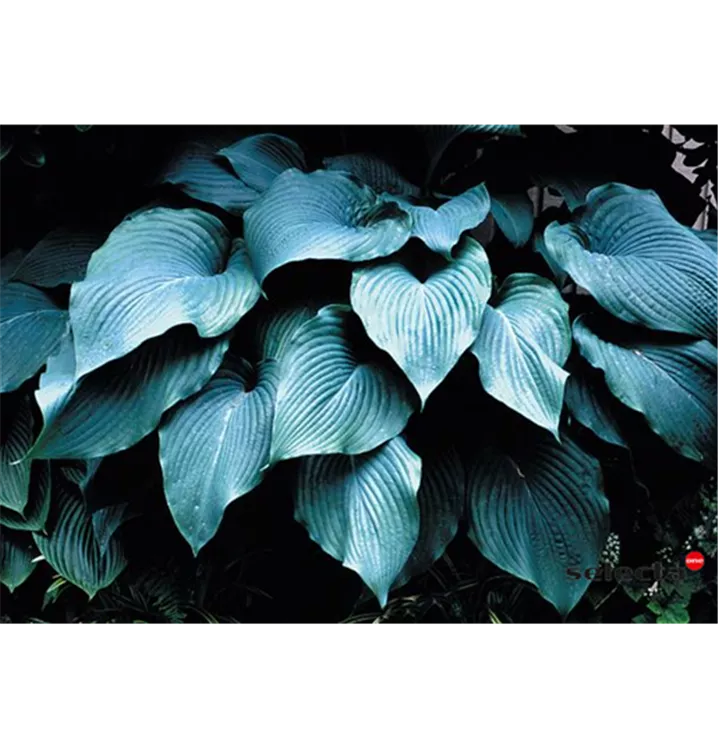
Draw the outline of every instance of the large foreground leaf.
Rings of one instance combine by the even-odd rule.
[[[387,193],[400,196],[418,196],[421,192],[417,186],[405,179],[395,167],[374,154],[368,153],[352,153],[323,159],[326,169],[347,172],[362,181],[378,193]]]
[[[351,288],[351,305],[361,319],[369,336],[377,346],[389,353],[406,374],[420,395],[423,404],[477,337],[483,312],[491,291],[491,275],[488,259],[480,244],[466,237],[457,251],[455,260],[422,282],[400,262],[381,263],[354,271]]]
[[[463,515],[466,489],[465,472],[460,456],[454,448],[448,447],[422,460],[422,474],[418,497],[420,512],[420,529],[417,541],[406,564],[394,583],[395,588],[403,585],[416,575],[423,573],[440,558],[458,531],[459,521]]]
[[[58,307],[46,293],[21,282],[10,282],[3,285],[0,294],[0,392],[8,392],[16,389],[37,372],[56,348],[67,328],[68,318],[67,312]]]
[[[18,587],[25,582],[33,571],[36,564],[32,562],[36,551],[29,534],[3,529],[0,532],[0,582],[8,587],[11,593]]]
[[[319,454],[357,454],[369,451],[399,434],[404,428],[414,408],[410,389],[401,377],[380,363],[359,361],[352,346],[351,311],[347,306],[331,305],[323,308],[300,329],[282,363],[273,430],[271,453],[271,463],[300,456]]]
[[[292,140],[277,134],[269,133],[249,136],[217,152],[228,159],[234,171],[241,181],[259,194],[267,190],[275,178],[288,168],[296,168],[306,171],[306,162],[301,148]]]
[[[678,336],[657,336],[648,332],[626,327],[617,331],[614,324],[611,338],[599,336],[587,316],[580,316],[574,323],[574,337],[582,355],[595,367],[603,370],[608,386],[616,398],[630,408],[643,414],[651,429],[676,451],[711,468],[716,466],[716,406],[717,350],[711,343]]]
[[[48,563],[61,577],[83,590],[92,598],[100,590],[110,585],[127,566],[121,545],[116,538],[111,539],[103,552],[95,535],[91,516],[79,495],[79,490],[71,485],[58,485],[53,498],[53,511],[47,535],[33,534],[35,542]]]
[[[168,505],[178,528],[196,554],[215,535],[227,506],[234,500],[246,494],[261,482],[263,470],[268,463],[278,376],[276,363],[270,360],[264,363],[256,374],[247,362],[229,357],[203,390],[168,414],[160,429],[160,456]]]
[[[545,278],[529,273],[514,273],[506,279],[500,289],[494,304],[488,306],[484,313],[478,337],[471,350],[479,362],[479,375],[484,389],[492,396],[535,423],[557,435],[567,374],[562,368],[571,349],[571,333],[568,315],[568,307],[553,284]]]
[[[600,467],[597,461],[582,450],[564,434],[560,443],[544,433],[530,428],[506,450],[487,443],[480,450],[469,473],[468,497],[470,520],[470,536],[484,556],[503,569],[536,585],[544,598],[551,602],[562,615],[567,615],[583,595],[590,582],[584,575],[587,568],[596,566],[608,533],[609,505],[603,493]]]
[[[135,215],[118,226],[100,249],[92,255],[85,280],[72,285],[70,312],[77,362],[77,378],[86,375],[106,363],[128,354],[145,341],[159,336],[171,328],[186,323],[192,324],[202,337],[215,337],[231,329],[259,298],[260,292],[241,241],[231,243],[229,234],[220,221],[210,214],[194,209],[153,208]]]
[[[593,189],[588,195],[586,207],[579,215],[575,225],[550,224],[544,232],[545,248],[553,263],[568,273],[576,283],[585,288],[605,309],[623,320],[655,329],[688,333],[715,341],[718,306],[717,256],[691,231],[673,219],[655,193],[612,183]]]
[[[404,199],[395,199],[398,204],[412,216],[411,236],[419,238],[430,249],[450,259],[452,250],[463,232],[476,227],[486,219],[491,206],[491,200],[484,183],[456,196],[451,198],[436,209],[421,205],[415,205]]]
[[[294,518],[306,527],[311,537],[331,556],[342,562],[344,566],[357,572],[374,593],[382,607],[386,605],[389,589],[407,561],[418,539],[420,522],[417,497],[421,476],[421,459],[408,448],[403,438],[398,437],[373,451],[359,456],[315,456],[303,459],[300,466]]]
[[[61,227],[48,233],[24,256],[12,273],[11,279],[42,287],[53,287],[78,281],[84,277],[87,265],[93,252],[102,245],[107,236],[107,232],[98,229],[65,227]]]
[[[33,457],[58,458],[89,458],[103,456],[126,449],[154,430],[164,412],[176,403],[200,390],[218,368],[229,343],[227,338],[209,339],[200,338],[192,328],[184,326],[173,330],[159,339],[150,340],[121,360],[115,361],[79,380],[74,379],[75,363],[71,336],[66,338],[59,353],[49,361],[47,370],[41,377],[36,399],[44,418],[43,430],[29,453]]]
[[[244,224],[247,246],[257,278],[262,283],[270,272],[285,264],[307,259],[331,259],[358,262],[389,255],[404,245],[410,235],[411,218],[393,202],[381,199],[368,187],[344,173],[320,170],[309,174],[291,168],[281,174],[257,203],[245,213]]]

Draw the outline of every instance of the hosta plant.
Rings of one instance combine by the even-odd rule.
[[[175,528],[194,554],[209,554],[230,505],[259,490],[280,467],[293,495],[295,519],[325,552],[359,575],[383,608],[391,595],[436,563],[457,535],[468,535],[480,557],[533,587],[565,617],[584,595],[591,579],[567,574],[597,567],[611,529],[612,503],[597,445],[608,444],[631,456],[638,442],[657,439],[703,476],[716,472],[716,239],[676,220],[655,190],[534,164],[522,171],[499,157],[532,137],[517,125],[409,128],[408,157],[363,150],[316,149],[274,131],[229,138],[223,132],[179,145],[116,227],[57,227],[27,251],[3,254],[0,329],[2,408],[1,581],[13,591],[41,564],[91,597],[110,587],[141,552],[122,543],[125,525],[143,523],[144,497],[98,481],[114,458],[145,445],[161,475],[161,490]],[[550,190],[558,198],[546,211],[538,198]]]

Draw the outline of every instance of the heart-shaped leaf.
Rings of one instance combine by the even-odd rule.
[[[393,202],[379,197],[367,186],[344,173],[321,170],[307,174],[295,169],[289,169],[276,178],[271,186],[244,216],[245,239],[257,278],[262,284],[269,273],[285,264],[307,259],[331,259],[358,262],[389,255],[403,246],[410,236],[411,217]]]
[[[389,353],[406,374],[418,392],[423,404],[477,337],[483,312],[491,291],[491,274],[487,257],[480,244],[467,236],[457,250],[454,260],[422,282],[401,262],[381,263],[354,271],[351,288],[351,302],[354,310],[361,319],[369,336],[376,345]]]
[[[558,427],[563,401],[565,382],[569,374],[562,369],[571,349],[571,332],[567,305],[554,285],[545,278],[529,273],[515,273],[506,278],[493,305],[489,305],[484,312],[478,337],[471,350],[479,362],[479,374],[483,387],[490,395],[558,437]]]
[[[718,312],[718,289],[717,256],[690,230],[680,224],[669,214],[657,194],[649,190],[640,190],[623,185],[610,183],[589,192],[586,206],[579,214],[575,225],[549,224],[544,233],[546,251],[554,263],[568,273],[575,282],[585,289],[609,312],[625,321],[655,329],[688,333],[715,341]]]
[[[135,215],[118,226],[102,247],[92,255],[85,280],[72,285],[70,308],[70,316],[75,342],[78,378],[131,352],[146,340],[157,337],[174,326],[191,323],[202,337],[216,337],[230,330],[260,297],[260,289],[253,275],[241,241],[231,242],[227,231],[219,220],[210,214],[194,209],[153,208]]]
[[[44,418],[43,429],[28,456],[51,458],[89,458],[103,456],[126,449],[154,430],[164,412],[176,403],[200,390],[218,368],[229,343],[227,336],[216,339],[200,338],[192,328],[186,326],[171,330],[161,338],[147,341],[125,358],[113,362],[79,380],[75,379],[75,363],[72,337],[66,337],[58,354],[49,360],[47,370],[41,377],[36,399]]]
[[[551,602],[562,615],[566,616],[584,594],[590,582],[584,575],[586,570],[597,565],[608,534],[609,504],[603,492],[601,472],[598,461],[583,451],[568,436],[562,435],[560,443],[534,427],[518,434],[508,447],[488,442],[482,446],[469,471],[468,498],[471,537],[483,555],[501,568],[536,585],[544,598]]]
[[[582,354],[594,367],[603,370],[608,387],[616,398],[630,408],[643,414],[651,429],[678,453],[712,468],[716,466],[716,397],[717,349],[710,342],[687,339],[683,336],[657,335],[651,332],[626,326],[619,329],[613,323],[611,337],[597,334],[589,316],[581,316],[574,321],[574,338]]]
[[[372,451],[358,456],[314,456],[303,459],[300,465],[295,506],[295,519],[306,527],[311,537],[327,553],[358,573],[384,608],[392,584],[406,563],[418,539],[420,522],[417,494],[421,477],[421,460],[400,436]]]
[[[269,458],[272,425],[278,380],[277,362],[267,360],[256,375],[248,362],[228,356],[220,369],[200,392],[180,405],[166,416],[160,429],[160,456],[168,505],[178,528],[196,554],[216,534],[226,508],[232,501],[246,494],[260,483]]]
[[[275,411],[270,462],[314,454],[355,454],[367,452],[398,435],[404,428],[414,408],[410,389],[401,376],[379,362],[359,361],[352,345],[351,310],[343,305],[331,305],[321,309],[313,318],[302,326],[286,354],[282,363]]]
[[[57,306],[45,292],[20,282],[10,282],[3,285],[0,294],[0,351],[2,355],[2,365],[0,369],[0,392],[4,393],[18,388],[38,371],[57,347],[60,340],[67,330],[68,312]]]

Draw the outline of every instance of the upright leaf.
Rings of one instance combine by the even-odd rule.
[[[320,170],[309,174],[290,168],[276,178],[269,189],[244,216],[245,239],[257,278],[262,284],[269,273],[285,264],[307,259],[331,259],[358,262],[389,255],[404,245],[410,236],[411,218],[394,203],[378,197],[371,189],[344,173]]]
[[[0,294],[0,392],[4,393],[18,388],[41,368],[56,348],[67,328],[68,320],[67,311],[59,308],[45,292],[20,282],[10,282],[3,285]]]
[[[110,585],[127,565],[120,542],[115,538],[111,539],[103,552],[94,533],[91,516],[79,495],[79,491],[70,484],[57,485],[53,502],[53,509],[47,535],[33,534],[36,545],[50,566],[63,578],[83,590],[92,599],[98,591]]]
[[[302,150],[294,141],[281,135],[266,133],[247,137],[217,152],[228,159],[235,173],[242,182],[260,194],[267,190],[275,178],[285,170],[291,168],[306,170],[306,161]]]
[[[351,302],[354,310],[361,319],[369,336],[376,345],[389,353],[406,374],[418,392],[423,404],[477,337],[483,312],[491,291],[491,274],[487,257],[480,244],[467,236],[457,250],[455,259],[423,282],[400,262],[380,263],[354,271],[351,288]]]
[[[419,238],[430,249],[450,259],[453,248],[459,240],[463,232],[475,228],[485,220],[490,210],[491,200],[484,183],[451,198],[436,209],[422,205],[416,205],[403,198],[394,199],[412,218],[411,236]]]
[[[232,501],[246,494],[260,483],[264,469],[268,463],[278,378],[277,365],[273,360],[266,361],[255,374],[247,361],[227,357],[222,367],[202,390],[167,415],[160,429],[160,456],[168,505],[178,528],[196,554],[217,532],[226,508]]]
[[[26,581],[35,568],[33,560],[35,556],[35,549],[30,535],[22,532],[3,529],[0,532],[0,582],[8,587],[11,593]]]
[[[332,305],[323,308],[300,329],[282,363],[274,420],[270,462],[314,454],[355,454],[367,452],[398,435],[404,428],[414,408],[410,391],[403,379],[381,363],[359,360],[352,345],[350,308],[339,305]]]
[[[527,193],[491,193],[491,212],[503,234],[514,247],[520,247],[526,244],[531,238],[534,220],[533,205]]]
[[[717,349],[711,343],[678,336],[660,336],[638,329],[612,327],[613,334],[610,338],[597,335],[588,316],[581,316],[573,323],[574,337],[582,355],[596,368],[603,370],[608,386],[615,397],[628,407],[643,414],[651,429],[680,454],[714,469],[716,464],[716,409]]]
[[[687,333],[715,341],[718,312],[718,283],[716,255],[690,230],[678,223],[668,212],[656,193],[611,183],[592,190],[588,195],[586,207],[579,214],[575,225],[549,224],[544,233],[545,247],[551,261],[570,275],[575,282],[587,290],[606,310],[625,321],[655,329]]]
[[[392,584],[406,563],[418,539],[420,522],[417,497],[421,476],[421,459],[409,448],[400,436],[372,451],[358,456],[313,456],[302,460],[299,471],[295,510],[295,519],[306,527],[311,537],[327,553],[358,573],[384,608]]]
[[[545,278],[529,273],[514,273],[505,280],[498,293],[496,301],[485,310],[478,337],[471,349],[479,362],[479,374],[483,387],[490,395],[558,437],[558,426],[562,407],[565,383],[568,373],[562,369],[571,349],[571,331],[568,316],[568,307],[554,285]]]
[[[70,315],[75,342],[78,378],[133,351],[144,342],[182,324],[192,324],[202,337],[216,337],[230,330],[258,299],[260,292],[241,241],[232,242],[222,223],[212,215],[196,209],[153,208],[128,218],[111,233],[106,243],[92,255],[85,280],[72,285]]]
[[[126,449],[154,430],[164,412],[176,403],[200,390],[218,368],[230,342],[226,337],[211,339],[200,338],[190,327],[181,327],[165,334],[162,338],[148,341],[129,355],[79,379],[75,379],[75,361],[71,336],[66,338],[59,353],[49,361],[47,370],[41,377],[36,399],[43,415],[43,428],[29,455],[33,457],[58,458],[93,458],[107,455]]]
[[[52,485],[51,479],[50,462],[46,461],[33,461],[32,465],[28,495],[28,501],[21,514],[5,507],[0,507],[0,525],[12,529],[28,531],[44,531],[50,510]]]
[[[609,521],[609,504],[603,492],[600,465],[564,434],[560,443],[532,427],[507,448],[490,443],[483,444],[469,472],[468,499],[471,537],[483,555],[501,568],[537,586],[542,596],[553,604],[561,615],[567,615],[585,593],[590,581],[584,574],[587,568],[596,567],[608,533]]]
[[[28,500],[29,494],[31,461],[21,461],[31,446],[34,438],[34,422],[31,403],[28,395],[22,395],[16,400],[12,397],[3,397],[2,405],[3,421],[3,429],[0,433],[0,506],[22,515]]]

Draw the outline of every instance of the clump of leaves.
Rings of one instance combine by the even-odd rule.
[[[59,229],[29,251],[4,258],[0,318],[2,408],[2,580],[14,589],[28,577],[39,559],[110,611],[109,597],[138,614],[156,608],[169,620],[181,620],[184,612],[168,588],[145,575],[120,592],[116,586],[132,552],[122,544],[122,526],[142,511],[131,495],[97,498],[92,479],[112,458],[155,434],[164,495],[176,528],[196,555],[214,540],[228,506],[253,491],[280,462],[294,462],[295,518],[322,549],[361,576],[383,609],[400,587],[432,566],[464,525],[480,556],[538,591],[565,618],[583,596],[590,580],[566,572],[596,567],[610,531],[609,506],[600,462],[581,439],[580,428],[627,452],[643,437],[634,420],[703,472],[716,469],[716,236],[694,231],[675,220],[655,191],[535,165],[519,175],[501,155],[525,137],[518,126],[441,126],[412,132],[419,150],[401,164],[373,151],[317,153],[278,133],[259,133],[233,141],[187,143],[157,177],[152,204],[137,207],[105,237],[91,228]],[[537,215],[529,192],[549,187],[566,199]],[[482,604],[480,621],[504,621],[492,606]],[[497,608],[515,595],[495,593]]]

